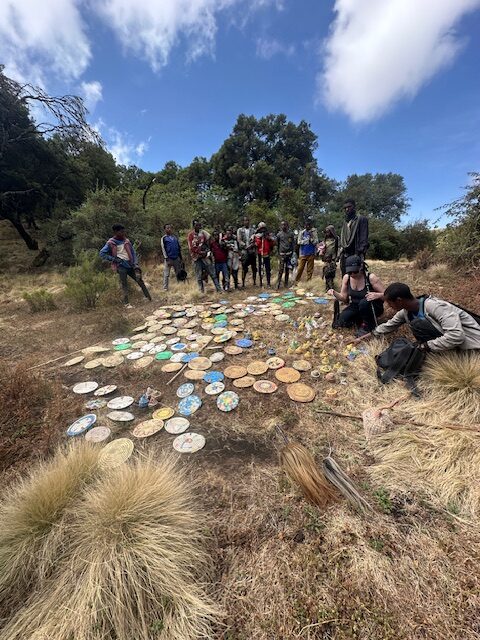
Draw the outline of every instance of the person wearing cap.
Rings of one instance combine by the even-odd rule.
[[[124,225],[115,223],[112,227],[113,235],[106,243],[99,253],[100,256],[103,260],[111,262],[112,270],[118,273],[123,293],[123,302],[127,308],[132,308],[129,303],[127,278],[129,277],[139,285],[145,297],[150,301],[152,298],[142,278],[142,272],[139,266],[137,256],[134,247],[127,237]]]
[[[272,253],[276,243],[275,239],[268,231],[266,223],[260,222],[257,227],[257,230],[255,236],[255,243],[257,248],[258,258],[258,269],[260,282],[260,286],[263,286],[263,272],[265,271],[267,282],[267,286],[271,287],[271,253]]]
[[[395,331],[405,324],[409,327],[418,343],[420,349],[437,353],[457,349],[461,351],[480,350],[480,318],[473,313],[447,301],[432,296],[424,295],[415,298],[407,284],[396,282],[389,285],[384,292],[384,298],[387,303],[396,313],[391,319],[375,328],[372,332],[359,337],[355,342],[367,339],[371,336],[382,336]]]
[[[305,266],[307,267],[307,281],[312,279],[314,268],[314,263],[318,242],[319,242],[317,230],[313,226],[312,218],[307,218],[305,227],[298,235],[298,239],[297,241],[300,249],[300,253],[297,272],[295,282],[299,282],[302,276]]]
[[[165,233],[161,239],[161,246],[164,262],[163,289],[168,291],[170,272],[173,267],[176,277],[184,267],[180,244],[178,238],[173,233],[173,229],[171,224],[167,223],[164,226]]]
[[[193,230],[187,235],[188,246],[194,267],[198,285],[200,292],[204,293],[204,283],[203,276],[204,272],[208,274],[212,280],[215,286],[217,292],[222,292],[215,271],[211,258],[210,241],[210,235],[207,231],[203,230],[200,222],[196,220],[192,221]]]
[[[326,291],[334,288],[334,281],[336,273],[336,263],[339,243],[339,239],[336,233],[334,225],[328,225],[325,230],[323,246],[320,252],[320,254],[324,263],[323,272],[323,278],[325,279],[326,287]]]
[[[276,237],[277,241],[278,261],[279,259],[278,272],[277,289],[280,289],[283,275],[284,273],[284,284],[287,289],[288,286],[290,269],[292,258],[295,248],[295,237],[293,232],[289,228],[289,223],[286,221],[282,221],[281,228]]]
[[[343,277],[341,291],[337,292],[333,288],[328,291],[335,299],[348,305],[340,314],[335,323],[335,328],[358,326],[357,337],[370,333],[376,327],[378,318],[383,314],[383,306],[384,286],[378,276],[366,272],[363,260],[358,256],[349,256],[345,262],[346,273]]]
[[[344,203],[345,218],[342,227],[340,235],[340,250],[338,258],[340,262],[342,277],[346,274],[345,263],[347,258],[351,256],[358,256],[364,259],[369,246],[369,227],[367,217],[357,214],[355,200],[351,199],[347,199]]]

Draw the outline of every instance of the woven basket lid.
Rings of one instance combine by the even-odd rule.
[[[64,366],[68,367],[73,366],[80,363],[81,362],[85,359],[85,356],[81,355],[83,356],[78,356],[71,359],[64,363]]]
[[[193,359],[188,362],[188,367],[191,369],[204,371],[208,369],[213,365],[210,359],[206,357],[199,356],[199,357]]]
[[[104,358],[103,362],[103,366],[109,368],[118,366],[124,362],[124,357],[120,354],[116,354],[111,356]]]
[[[86,369],[93,369],[103,365],[103,359],[98,358],[85,362],[84,367]]]
[[[263,361],[258,360],[250,362],[247,366],[247,372],[251,375],[261,375],[267,372],[269,368],[267,363]]]
[[[269,369],[273,369],[274,370],[279,369],[285,365],[285,361],[277,356],[273,356],[266,361],[266,363]]]
[[[171,373],[179,371],[182,367],[184,365],[180,362],[168,362],[168,363],[164,365],[161,367],[161,371],[167,373]]]
[[[88,381],[75,384],[72,389],[75,394],[85,394],[90,393],[96,390],[99,386],[97,382],[91,381]]]
[[[99,455],[99,466],[104,469],[117,467],[124,463],[132,454],[134,447],[133,441],[128,438],[118,438],[104,446]]]
[[[134,361],[133,367],[136,369],[142,369],[148,366],[154,361],[154,357],[152,356],[146,356],[141,359],[135,362]]]
[[[229,345],[224,348],[225,353],[228,355],[237,355],[242,354],[244,350],[240,347],[235,345]]]
[[[287,387],[287,392],[289,396],[293,401],[300,402],[309,402],[313,401],[316,395],[316,391],[311,387],[303,383],[297,382],[298,383],[289,384]]]
[[[94,427],[88,431],[85,435],[85,440],[91,442],[101,442],[107,439],[111,435],[111,431],[108,427],[102,426],[97,426],[99,427]]]
[[[196,381],[199,380],[203,380],[204,373],[203,370],[198,370],[187,369],[184,373],[185,378]]]
[[[247,388],[253,386],[255,382],[255,378],[252,376],[244,376],[244,377],[236,379],[233,382],[233,386],[237,387],[238,388]]]
[[[258,392],[264,394],[268,394],[273,393],[277,391],[278,387],[275,383],[269,380],[264,379],[258,380],[254,383],[253,388]]]
[[[105,385],[105,386],[98,388],[94,393],[95,396],[99,397],[107,395],[113,392],[117,389],[117,385]]]
[[[293,383],[297,382],[300,378],[300,372],[293,368],[289,367],[284,367],[279,369],[275,371],[275,376],[279,381],[287,383]]]
[[[141,422],[131,431],[133,435],[138,438],[143,438],[148,437],[156,433],[162,429],[164,425],[164,421],[161,419],[152,419]]]
[[[297,360],[292,363],[292,367],[298,371],[306,371],[311,370],[312,366],[310,362],[306,360]]]
[[[235,379],[243,377],[247,375],[247,370],[245,367],[241,366],[237,366],[233,365],[228,367],[224,370],[224,373],[226,377],[231,379]]]

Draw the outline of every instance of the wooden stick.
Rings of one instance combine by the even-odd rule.
[[[33,366],[26,369],[26,371],[29,371],[36,368],[42,367],[55,362],[64,358],[70,357],[71,356],[82,351],[89,347],[83,347],[74,351],[55,358],[50,360],[43,363],[37,364]],[[98,342],[93,345],[89,345],[92,346],[97,346],[101,344],[105,340],[101,340],[103,341]]]
[[[169,385],[185,370],[188,365],[188,363],[186,363],[166,384]],[[205,343],[205,345],[200,349],[198,353],[200,354],[207,346],[210,342],[211,342],[212,338],[210,338],[209,342]]]

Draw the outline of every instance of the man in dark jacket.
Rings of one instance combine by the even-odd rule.
[[[136,253],[131,242],[126,236],[125,227],[121,224],[113,224],[112,229],[114,234],[106,243],[100,251],[100,256],[102,259],[111,262],[112,270],[118,273],[123,293],[123,300],[125,305],[130,308],[128,294],[127,278],[129,277],[139,285],[145,297],[149,300],[151,300],[150,294],[142,278],[142,273],[139,267]]]
[[[180,244],[178,238],[173,233],[172,225],[167,223],[164,226],[165,235],[162,236],[161,241],[161,247],[164,260],[164,269],[163,286],[164,290],[168,290],[170,271],[173,267],[176,276],[184,268]]]
[[[368,236],[369,238],[368,219],[364,216],[357,214],[355,200],[351,199],[347,199],[344,204],[345,218],[342,227],[340,237],[340,254],[339,254],[342,277],[345,275],[345,262],[348,257],[355,255],[364,260],[369,246]]]

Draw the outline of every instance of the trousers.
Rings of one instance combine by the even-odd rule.
[[[306,256],[301,256],[299,257],[297,273],[296,278],[297,283],[301,278],[306,265],[307,268],[307,280],[310,280],[312,278],[314,270],[314,263],[315,257],[313,254]]]
[[[198,286],[200,291],[204,292],[203,272],[205,271],[212,280],[214,284],[217,291],[221,291],[217,276],[215,272],[214,266],[211,261],[205,258],[198,258],[195,262],[195,273],[197,281]]]
[[[339,316],[336,325],[338,327],[348,327],[364,325],[366,330],[371,331],[375,328],[375,319],[373,309],[377,318],[383,314],[383,301],[379,300],[375,300],[369,303],[366,299],[362,299],[359,304],[351,304],[344,309]]]
[[[128,276],[132,279],[138,284],[142,291],[146,299],[152,300],[150,294],[141,276],[142,275],[138,275],[133,267],[128,268],[122,265],[118,265],[118,273],[123,293],[123,300],[125,304],[128,304],[129,299],[128,296]]]
[[[182,258],[178,257],[174,259],[166,259],[164,265],[163,282],[163,286],[164,290],[168,290],[170,272],[173,267],[175,274],[179,272],[182,266]]]

